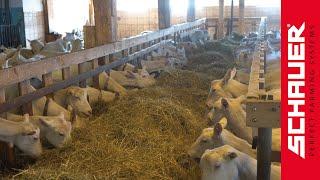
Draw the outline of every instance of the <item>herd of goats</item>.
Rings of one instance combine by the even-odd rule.
[[[198,30],[192,35],[189,42],[169,43],[161,47],[157,52],[153,52],[150,59],[141,61],[139,66],[126,63],[116,70],[112,70],[108,73],[104,72],[99,75],[100,89],[92,88],[90,80],[86,88],[74,86],[55,92],[51,97],[43,97],[32,102],[33,116],[25,115],[18,115],[18,110],[5,113],[0,120],[0,141],[7,142],[11,147],[15,147],[22,154],[33,157],[39,157],[42,152],[42,141],[46,141],[56,148],[62,148],[71,138],[71,133],[73,129],[79,128],[84,125],[87,118],[92,115],[92,105],[99,101],[110,102],[127,95],[130,91],[134,91],[151,86],[157,83],[155,79],[159,72],[167,68],[179,68],[187,64],[186,52],[196,48],[208,39],[207,32]],[[194,160],[199,160],[203,179],[241,179],[249,180],[257,179],[257,171],[256,150],[252,149],[252,128],[246,126],[246,114],[245,109],[246,95],[248,91],[248,79],[238,75],[237,68],[228,70],[223,78],[211,81],[211,86],[206,104],[208,111],[207,117],[209,121],[210,127],[203,130],[201,134],[191,146],[188,153]],[[44,44],[37,40],[30,41],[31,49],[24,48],[10,49],[3,48],[0,58],[1,67],[5,69],[25,63],[39,61],[46,58],[77,51],[83,49],[82,41],[69,34],[63,39],[50,43]],[[280,99],[280,63],[278,58],[267,62],[266,87],[267,93],[273,95],[274,99]],[[273,129],[272,138],[272,150],[280,152],[280,129]],[[18,90],[16,86],[6,87],[6,98],[10,100],[18,96]],[[279,164],[272,164],[271,179],[280,179],[280,168]],[[39,78],[35,77],[29,87],[29,92],[35,91],[39,86]],[[247,38],[246,43],[255,43],[254,39]],[[270,51],[278,43],[269,43]],[[248,78],[250,71],[250,67],[246,68]],[[53,77],[56,81],[59,77]],[[245,45],[243,49],[249,47]]]

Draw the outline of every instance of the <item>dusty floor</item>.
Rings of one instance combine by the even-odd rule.
[[[94,108],[94,117],[87,120],[87,127],[74,131],[72,135],[73,139],[67,146],[61,149],[54,149],[46,150],[42,158],[33,163],[22,163],[21,170],[10,171],[10,175],[6,174],[5,178],[32,179],[130,179],[198,179],[200,174],[199,166],[187,157],[186,151],[201,131],[207,125],[204,119],[205,109],[205,102],[209,88],[210,81],[222,77],[228,67],[233,65],[228,55],[223,52],[210,51],[209,53],[200,52],[190,58],[190,64],[183,70],[176,70],[164,73],[158,78],[156,86],[140,90],[132,93],[127,97],[122,98],[110,104],[99,103]],[[225,57],[216,56],[217,52]]]

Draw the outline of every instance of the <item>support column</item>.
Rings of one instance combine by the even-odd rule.
[[[219,0],[219,13],[218,28],[217,37],[218,39],[222,39],[224,36],[224,0]]]
[[[171,26],[171,13],[170,4],[170,0],[158,0],[158,25],[159,29],[163,29],[168,28]]]
[[[230,30],[228,35],[231,36],[232,36],[233,30],[233,26],[234,12],[233,14],[234,10],[234,7],[233,0],[231,0],[231,10],[230,25],[230,29],[228,30]]]
[[[116,0],[93,0],[95,25],[96,35],[96,42],[98,46],[117,41],[117,15]]]
[[[117,15],[116,0],[93,0],[94,11],[95,27],[96,37],[95,35],[96,42],[96,46],[98,46],[114,42],[118,41],[117,40]],[[99,64],[102,65],[114,60],[113,56],[112,54],[107,57],[99,58]]]
[[[47,37],[47,35],[50,33],[49,28],[49,24],[48,9],[48,4],[47,0],[43,0],[42,2],[43,8],[43,12],[44,24],[45,40],[47,43],[49,40]]]
[[[88,22],[90,23],[86,24],[87,25],[94,26],[95,24],[94,11],[94,7],[93,0],[89,0],[89,18]]]
[[[239,32],[240,34],[244,34],[245,32],[245,27],[244,16],[244,12],[245,4],[244,0],[239,0]]]
[[[194,16],[196,15],[195,12],[195,0],[189,0],[188,6],[187,17],[187,22],[191,22],[195,21],[196,17]]]

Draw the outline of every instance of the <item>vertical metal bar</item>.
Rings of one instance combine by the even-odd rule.
[[[267,72],[267,63],[266,65],[267,59],[267,53],[265,49],[264,52],[264,74],[268,73]]]
[[[258,137],[257,156],[257,180],[270,180],[271,166],[271,157],[272,137],[272,129],[270,128],[258,128]]]
[[[234,7],[233,0],[231,0],[231,13],[230,26],[230,30],[229,34],[230,32],[229,36],[232,36],[233,28],[233,17],[234,19],[233,14]]]

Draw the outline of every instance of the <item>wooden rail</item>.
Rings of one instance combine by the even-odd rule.
[[[261,17],[245,17],[245,22],[251,22],[254,26],[258,25],[261,19]],[[216,18],[207,18],[207,26],[210,27],[217,27],[218,25],[218,19],[219,21],[218,17]],[[233,20],[235,22],[234,27],[238,27],[237,22],[239,22],[239,17],[234,17]],[[225,23],[226,23],[231,20],[229,19],[231,18],[226,18],[224,19]]]
[[[201,19],[195,21],[172,26],[172,27],[158,31],[125,39],[121,41],[68,54],[60,56],[49,58],[36,62],[24,64],[0,71],[0,114],[21,106],[23,106],[24,112],[32,114],[32,107],[30,110],[30,102],[41,97],[80,82],[80,87],[85,80],[93,77],[97,77],[101,72],[109,70],[125,63],[136,59],[145,57],[153,51],[157,50],[162,45],[168,42],[166,40],[171,38],[177,41],[183,36],[194,31],[195,29],[204,28],[206,27],[206,19]],[[6,101],[4,91],[5,93],[5,88],[18,83],[19,87],[20,96],[11,101]],[[43,88],[31,93],[27,91],[25,87],[30,83],[30,79],[34,77],[42,77],[43,84]],[[112,55],[119,52],[122,52],[123,58],[102,66],[98,66],[97,59]],[[53,83],[52,78],[52,72],[58,70],[62,70],[63,79],[61,82]],[[81,69],[81,64],[87,62],[91,62],[93,66],[92,70],[84,73]],[[70,69],[71,65],[79,65],[79,75],[71,78]],[[138,47],[138,52],[133,53],[133,48]],[[95,80],[94,84],[98,84]]]
[[[248,89],[246,109],[246,118],[247,126],[258,128],[258,134],[257,138],[253,138],[258,141],[251,144],[257,144],[257,180],[270,180],[271,166],[271,160],[273,153],[271,148],[272,146],[272,128],[276,128],[280,127],[280,101],[273,101],[273,97],[269,98],[266,94],[265,89],[265,79],[264,79],[266,71],[266,48],[265,37],[267,24],[267,20],[263,17],[261,20],[259,28],[258,41],[253,55],[253,59],[251,69],[250,79]]]

